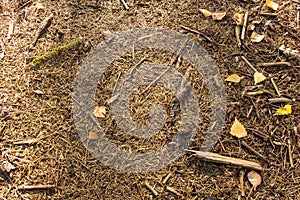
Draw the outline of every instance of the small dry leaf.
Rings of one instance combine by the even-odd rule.
[[[95,132],[91,131],[90,133],[89,131],[89,139],[92,140],[99,139],[99,135]]]
[[[1,156],[0,154],[0,170],[4,171],[9,173],[11,170],[15,169],[15,166],[10,163],[6,158],[7,157],[3,157],[3,155]]]
[[[110,32],[112,31],[107,30],[102,32],[103,39],[107,42],[108,42],[114,37],[112,33]]]
[[[235,136],[239,138],[245,137],[247,136],[247,132],[243,125],[236,119],[238,118],[235,118],[235,120],[231,128],[231,132],[230,130],[231,135]]]
[[[288,115],[292,113],[292,106],[288,104],[283,107],[284,108],[281,107],[277,109],[275,114],[273,115]]]
[[[242,26],[244,23],[244,14],[242,13],[238,13],[236,12],[232,18],[233,19],[235,24]]]
[[[102,118],[104,118],[106,113],[106,109],[105,106],[96,106],[93,113],[94,115],[94,116]]]
[[[237,74],[233,74],[229,76],[224,80],[227,81],[237,83],[239,83],[241,79],[241,77]]]
[[[212,19],[215,20],[221,20],[226,16],[226,12],[213,12],[212,15]]]
[[[279,8],[279,4],[270,0],[266,0],[266,5],[269,9],[270,8],[275,11]]]
[[[262,35],[261,35],[253,31],[250,38],[252,42],[257,42],[255,43],[261,42],[264,38],[266,36]]]
[[[258,83],[263,82],[266,78],[263,74],[256,71],[254,74],[254,81],[255,85]]]
[[[262,180],[261,176],[256,172],[253,170],[251,171],[247,174],[247,176],[249,181],[252,185],[254,190],[255,191],[258,185],[259,186],[261,184]]]
[[[212,15],[212,13],[206,9],[200,9],[200,10],[205,17],[208,17]]]

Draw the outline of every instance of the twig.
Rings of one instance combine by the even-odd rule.
[[[191,150],[185,150],[188,152],[195,153],[195,155],[199,158],[209,161],[217,163],[219,163],[233,165],[248,168],[250,169],[262,171],[263,169],[263,168],[259,163],[241,159],[224,156],[215,153],[199,151]]]
[[[261,95],[265,93],[265,91],[263,90],[258,90],[260,91],[248,92],[246,93],[247,95],[252,96]]]
[[[244,16],[244,20],[241,36],[241,40],[244,40],[245,38],[246,26],[247,28],[248,14],[250,13],[246,12]]]
[[[51,13],[48,17],[44,19],[44,20],[40,25],[38,29],[35,37],[33,42],[29,48],[30,51],[33,47],[35,47],[36,44],[38,40],[47,30],[50,27],[51,23],[51,22],[53,18],[53,14]]]
[[[270,78],[272,84],[275,89],[276,92],[279,97],[281,97],[281,94],[274,80],[271,76],[271,75],[268,76],[272,78]]]
[[[241,144],[253,153],[263,159],[266,160],[266,157],[265,157],[258,152],[246,143],[243,141],[242,140]]]
[[[51,189],[57,187],[54,185],[21,185],[16,188],[19,190],[40,190],[47,189]]]
[[[243,196],[245,196],[244,179],[245,172],[246,171],[242,170],[240,172],[239,182],[240,180],[241,194]]]
[[[177,192],[174,188],[167,186],[166,185],[166,190],[167,190],[179,196],[181,196],[181,194]]]
[[[8,31],[7,38],[8,42],[11,38],[14,32],[14,24],[13,13],[12,15],[12,19],[10,21]]]
[[[281,98],[271,98],[267,100],[272,103],[277,103],[290,102],[291,100],[287,98],[283,97],[279,97]]]
[[[257,64],[257,66],[262,67],[266,67],[281,66],[289,66],[289,67],[293,65],[289,62],[272,62],[270,63],[263,63]]]
[[[129,7],[125,1],[126,0],[120,0],[126,10],[130,9],[129,8]]]
[[[39,140],[35,138],[26,140],[18,141],[14,141],[13,144],[16,145],[25,145],[23,144],[28,145],[29,145],[37,143]]]
[[[144,183],[147,188],[156,196],[158,195],[158,192],[151,186],[150,185],[148,181],[146,180]]]
[[[163,179],[162,183],[165,184],[166,184],[169,179],[172,175],[172,173],[170,173]]]
[[[291,167],[292,168],[294,168],[293,158],[293,154],[291,146],[291,138],[289,137],[287,141],[288,143],[288,149],[289,159]]]
[[[288,48],[283,45],[282,44],[279,48],[279,50],[283,52],[284,54],[295,58],[299,60],[300,60],[300,56],[299,51],[295,50],[293,50],[290,48]]]
[[[240,57],[246,62],[247,65],[248,63],[248,67],[249,66],[256,72],[258,72],[256,68],[243,56]]]
[[[240,30],[240,26],[238,25],[236,25],[235,30],[236,38],[238,46],[241,47],[242,43],[241,45],[240,33],[241,35]]]

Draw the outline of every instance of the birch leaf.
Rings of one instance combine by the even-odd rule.
[[[261,184],[262,180],[261,176],[256,172],[253,170],[251,171],[247,174],[247,176],[249,181],[252,185],[254,190],[255,191],[258,185],[259,186]]]
[[[266,78],[262,73],[256,72],[254,74],[254,81],[255,85],[258,83],[263,82]]]
[[[208,17],[212,15],[212,13],[206,9],[200,9],[200,10],[205,17]]]
[[[93,113],[94,115],[95,116],[100,118],[104,118],[106,113],[106,109],[105,106],[96,106]]]
[[[242,26],[244,23],[244,15],[245,14],[241,13],[236,12],[232,18],[233,19],[235,24]]]
[[[275,114],[273,115],[288,115],[292,113],[292,106],[288,104],[286,105],[282,108],[282,107],[277,109]]]
[[[99,138],[98,134],[95,132],[91,131],[90,133],[89,131],[89,139],[94,140]]]
[[[251,37],[250,38],[252,42],[257,42],[255,43],[261,42],[264,38],[266,36],[262,35],[261,35],[255,32],[252,32]]]
[[[270,8],[275,11],[279,8],[279,4],[270,0],[266,0],[266,5],[269,9]]]
[[[241,79],[241,77],[237,74],[233,74],[229,76],[224,80],[227,81],[237,83],[239,83]]]
[[[245,137],[247,136],[247,132],[243,125],[236,119],[238,118],[235,118],[235,120],[231,128],[231,132],[230,130],[231,135],[235,136],[239,138]]]
[[[226,12],[213,12],[212,15],[212,19],[215,20],[221,20],[226,16]]]

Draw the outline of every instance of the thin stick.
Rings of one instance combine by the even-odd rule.
[[[276,92],[279,97],[281,96],[281,94],[274,80],[271,76],[271,75],[268,76],[272,78],[270,78],[272,84],[275,89]]]
[[[169,173],[164,179],[162,182],[164,184],[166,184],[169,179],[172,175],[172,173]]]
[[[293,158],[293,154],[291,146],[291,140],[289,137],[287,141],[288,143],[288,149],[289,159],[291,167],[292,168],[294,168]]]
[[[272,103],[277,103],[290,102],[291,100],[287,98],[283,97],[279,97],[281,98],[271,98],[267,100]]]
[[[166,185],[166,190],[167,190],[179,196],[181,196],[181,194],[177,192],[174,188],[167,186]]]
[[[243,56],[240,57],[246,62],[247,65],[248,63],[248,67],[249,66],[256,72],[258,72],[256,68]]]
[[[244,20],[241,36],[241,40],[244,40],[245,38],[245,34],[247,25],[248,15],[250,13],[246,12],[244,16]]]
[[[265,93],[265,91],[261,90],[258,91],[250,92],[245,93],[248,95],[251,96],[261,95]]]
[[[147,188],[156,196],[158,195],[158,192],[151,186],[150,186],[148,181],[146,180],[144,183]]]
[[[232,165],[248,168],[250,169],[262,171],[263,169],[263,168],[259,163],[241,159],[224,156],[215,153],[199,151],[191,150],[185,150],[188,152],[195,153],[195,155],[199,158],[209,161],[217,163]]]
[[[241,35],[240,31],[240,27],[238,24],[235,28],[236,38],[238,46],[241,47],[242,43],[241,45],[240,33]]]
[[[281,66],[289,66],[289,67],[293,65],[289,62],[271,62],[269,63],[263,63],[257,64],[257,66],[262,67],[266,67]]]
[[[258,152],[246,143],[243,141],[242,140],[241,144],[253,153],[263,159],[266,160],[266,157],[265,157]]]
[[[239,182],[240,180],[241,194],[243,196],[245,196],[244,179],[245,172],[246,171],[242,170],[240,172]]]
[[[45,189],[51,189],[57,187],[54,185],[21,185],[16,188],[19,190],[30,190]]]
[[[125,1],[126,0],[120,0],[126,10],[130,9],[129,8],[129,7]]]
[[[14,32],[14,21],[13,16],[12,14],[12,19],[10,21],[8,30],[7,39],[8,40],[10,40]]]

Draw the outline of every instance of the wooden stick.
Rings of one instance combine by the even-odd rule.
[[[240,57],[249,65],[247,66],[249,66],[256,72],[258,72],[256,68],[243,56]]]
[[[166,184],[169,179],[172,175],[172,173],[170,173],[163,179],[162,183],[165,184]]]
[[[129,8],[129,7],[125,1],[126,0],[120,0],[126,10],[130,9]]]
[[[174,188],[167,186],[166,185],[166,190],[167,190],[179,196],[181,196],[181,194],[177,192]]]
[[[242,42],[241,44],[240,33],[240,26],[238,25],[236,25],[235,30],[237,43],[240,48],[242,44]]]
[[[245,34],[247,25],[248,15],[250,13],[246,12],[244,16],[244,20],[241,36],[241,40],[244,40],[245,38]]]
[[[239,182],[240,180],[240,185],[241,195],[244,196],[245,196],[245,193],[244,180],[245,171],[243,170],[241,170],[240,173]]]
[[[279,97],[281,98],[271,98],[267,100],[272,103],[277,103],[290,102],[291,100],[287,98],[283,97]]]
[[[241,144],[253,153],[261,158],[265,160],[267,160],[266,157],[265,157],[258,152],[246,143],[243,141],[242,140]]]
[[[275,89],[276,92],[279,97],[281,96],[281,94],[274,80],[271,76],[271,75],[268,76],[272,78],[270,78],[272,84]]]
[[[269,63],[263,63],[257,64],[257,66],[262,67],[266,67],[281,66],[289,66],[289,67],[293,65],[289,62],[271,62]]]
[[[19,190],[36,190],[40,189],[38,190],[43,189],[51,189],[57,187],[54,185],[21,185],[16,188]]]
[[[289,159],[291,167],[292,168],[294,168],[293,158],[293,154],[291,145],[291,141],[290,136],[287,141],[288,143],[288,149]]]
[[[261,95],[265,93],[265,91],[261,90],[258,91],[250,92],[245,93],[248,95],[251,96]]]
[[[220,155],[215,153],[198,151],[192,150],[185,150],[188,152],[195,153],[195,155],[199,158],[209,161],[217,163],[232,165],[248,168],[250,169],[262,171],[263,169],[263,168],[259,163],[245,160],[241,159],[224,156]]]
[[[150,185],[148,181],[146,180],[144,183],[147,188],[156,196],[158,195],[158,192],[151,186]]]

